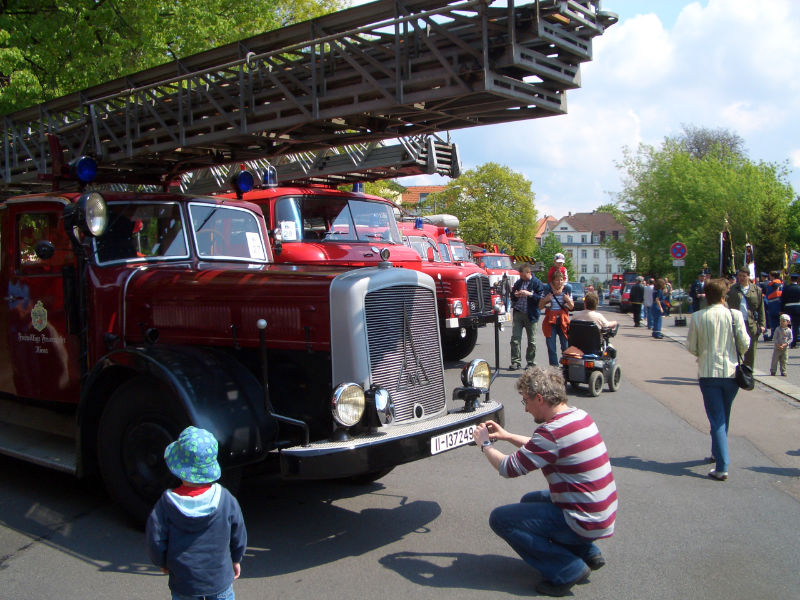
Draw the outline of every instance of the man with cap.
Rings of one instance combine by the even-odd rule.
[[[727,304],[730,309],[741,311],[750,340],[750,345],[743,359],[745,363],[754,369],[755,356],[759,335],[766,330],[766,314],[763,295],[761,289],[751,280],[748,268],[743,266],[739,268],[736,275],[737,283],[731,286],[727,296]]]
[[[554,255],[554,260],[552,265],[548,271],[547,281],[551,280],[553,272],[558,269],[560,269],[565,283],[569,281],[566,267],[565,266],[565,255],[562,253],[558,253]]]
[[[798,329],[800,329],[800,286],[799,282],[800,274],[793,272],[790,276],[790,283],[784,286],[780,299],[781,308],[781,312],[788,314],[791,320],[793,340],[789,347],[794,349],[797,343]]]
[[[168,469],[182,482],[180,486],[164,492],[151,513],[146,526],[147,551],[153,563],[169,576],[169,587],[174,598],[212,597],[219,600],[234,600],[233,581],[241,575],[241,561],[246,550],[247,536],[242,513],[237,501],[224,487],[214,482],[220,478],[221,470],[217,460],[218,442],[209,431],[191,426],[184,430],[176,441],[167,446],[164,455]]]

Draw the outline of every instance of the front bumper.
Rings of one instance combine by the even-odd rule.
[[[480,404],[476,410],[471,412],[454,411],[439,417],[412,424],[381,428],[375,434],[364,434],[350,440],[338,442],[326,441],[312,443],[309,447],[296,446],[280,450],[280,464],[282,477],[289,479],[327,479],[348,477],[375,472],[431,456],[431,439],[440,434],[491,419],[503,424],[503,405],[492,400]]]
[[[486,315],[479,315],[455,318],[449,318],[444,320],[444,324],[446,329],[463,328],[470,328],[483,327],[490,323],[506,323],[511,321],[510,313],[507,312],[502,314],[494,313]]]

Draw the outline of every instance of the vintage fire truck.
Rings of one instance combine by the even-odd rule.
[[[220,441],[220,459],[229,477],[247,465],[272,465],[285,477],[375,479],[395,466],[469,443],[475,422],[502,417],[502,405],[489,398],[490,369],[484,360],[465,365],[460,388],[446,392],[437,321],[437,281],[419,271],[391,266],[393,244],[377,249],[382,260],[370,267],[276,263],[260,207],[243,200],[172,191],[181,174],[195,170],[450,129],[565,114],[567,90],[580,86],[580,64],[591,59],[592,40],[617,20],[591,0],[531,2],[520,6],[438,0],[381,0],[214,49],[4,116],[2,128],[0,227],[0,283],[6,291],[0,314],[4,332],[0,373],[0,452],[83,476],[99,472],[114,499],[135,518],[142,519],[159,493],[171,483],[163,464],[163,448],[189,423],[210,429]]]

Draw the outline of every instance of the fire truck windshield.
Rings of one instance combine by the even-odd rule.
[[[486,256],[480,255],[477,257],[486,269],[513,269],[510,257],[506,256]]]
[[[278,200],[275,206],[275,223],[280,229],[282,241],[286,243],[315,241],[330,242],[382,242],[398,244],[402,243],[391,206],[380,202],[334,197],[311,196],[307,197],[285,197]]]
[[[265,247],[257,218],[252,212],[238,207],[213,205],[202,203],[190,203],[189,210],[198,256],[205,259],[242,260],[265,261],[266,257]]]
[[[450,241],[450,247],[454,261],[465,261],[469,260],[469,255],[468,251],[464,242],[458,241]]]
[[[118,203],[110,202],[108,206],[109,224],[103,236],[94,239],[95,255],[98,263],[138,261],[169,258],[185,258],[189,256],[179,204],[170,202],[154,203]]]

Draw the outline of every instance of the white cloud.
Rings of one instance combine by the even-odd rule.
[[[509,166],[532,180],[539,212],[563,217],[564,213],[588,211],[610,200],[606,192],[621,190],[621,174],[613,164],[621,159],[623,146],[635,147],[641,142],[658,146],[665,136],[679,135],[683,125],[729,129],[743,137],[751,159],[775,162],[787,161],[800,170],[800,153],[796,141],[800,136],[800,45],[796,41],[800,23],[800,2],[785,0],[711,0],[686,4],[668,28],[656,14],[626,15],[594,43],[594,60],[582,66],[582,88],[568,92],[568,115],[453,132],[466,169],[491,161]],[[800,177],[796,171],[789,176],[796,191],[800,191]],[[613,2],[608,1],[607,8],[614,10]]]

